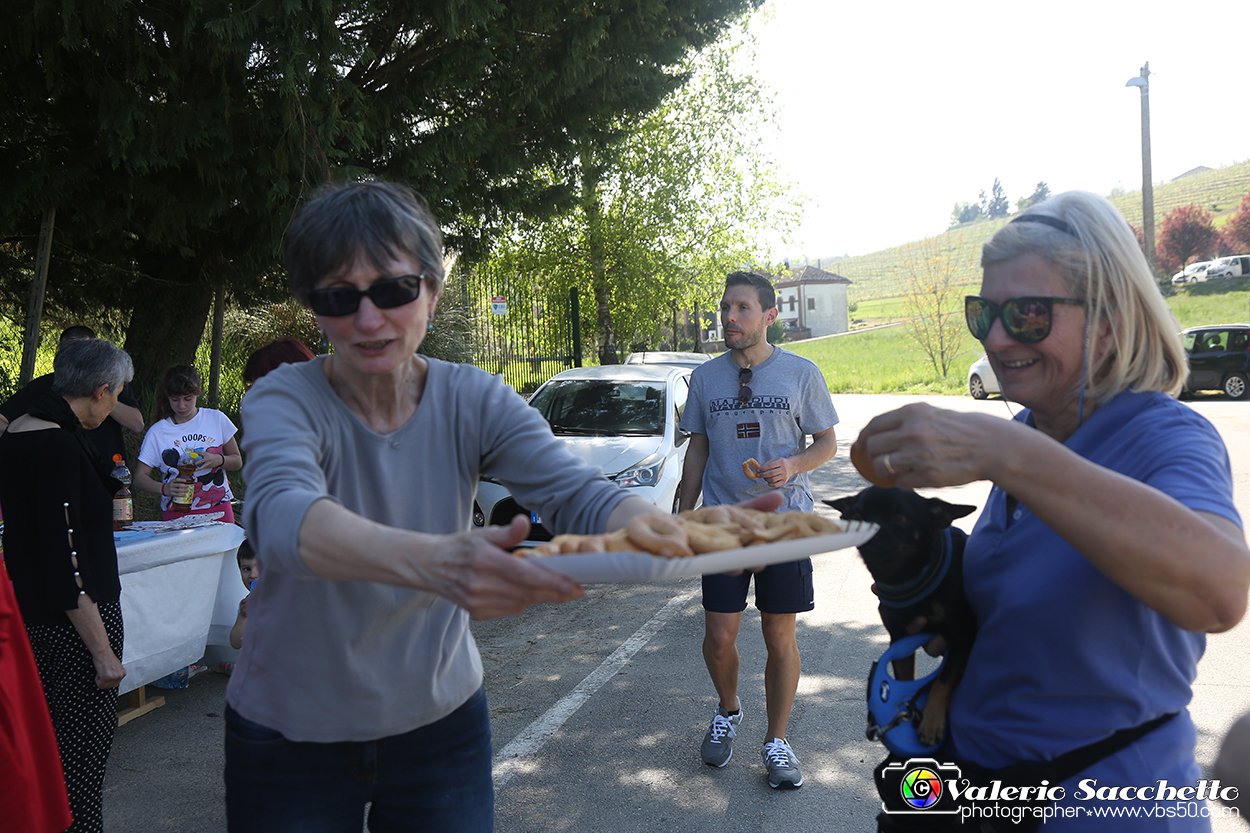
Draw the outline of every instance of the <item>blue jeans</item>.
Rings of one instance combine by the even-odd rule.
[[[227,823],[230,833],[361,833],[366,803],[371,801],[366,828],[374,833],[426,832],[431,833],[488,833],[493,830],[492,747],[485,689],[480,689],[470,700],[444,719],[404,734],[372,741],[323,743],[287,741],[280,733],[244,718],[226,706],[225,765]]]

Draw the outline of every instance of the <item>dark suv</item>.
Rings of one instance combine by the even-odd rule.
[[[1221,390],[1231,399],[1246,399],[1250,391],[1250,324],[1236,324],[1204,326],[1186,329],[1182,334],[1189,363],[1189,372],[1185,387],[1185,393],[1200,390]]]

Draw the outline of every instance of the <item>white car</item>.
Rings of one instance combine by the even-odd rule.
[[[987,398],[990,394],[1001,394],[1001,390],[993,370],[986,355],[983,354],[980,358],[973,362],[968,371],[968,388],[971,395],[974,399],[982,400]]]
[[[1171,280],[1172,284],[1179,284],[1203,281],[1207,280],[1207,271],[1212,265],[1214,261],[1203,261],[1193,263],[1187,266],[1182,270],[1174,274]]]
[[[704,353],[665,351],[631,352],[626,358],[624,364],[629,365],[665,365],[683,367],[693,369],[712,358],[710,354]]]
[[[675,511],[680,497],[679,488],[689,435],[679,429],[679,420],[688,398],[690,369],[682,367],[632,364],[573,369],[559,373],[538,388],[528,401],[546,417],[555,435],[563,440],[574,454],[604,472],[617,485],[663,509]],[[538,513],[518,504],[504,484],[485,477],[479,482],[474,505],[472,526],[507,525],[516,514],[528,515],[533,525],[528,545],[552,538]]]

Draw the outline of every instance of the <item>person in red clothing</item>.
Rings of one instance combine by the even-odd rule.
[[[60,833],[73,823],[56,740],[38,672],[8,574],[0,559],[0,807],[4,808],[5,822],[11,829],[39,833]]]

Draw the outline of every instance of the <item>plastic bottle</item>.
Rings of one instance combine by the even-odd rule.
[[[172,501],[171,509],[180,512],[190,512],[193,502],[195,482],[194,475],[196,465],[194,460],[187,459],[186,461],[180,461],[177,467],[178,475],[169,482],[168,494]]]
[[[113,461],[115,465],[112,476],[123,484],[121,489],[113,496],[113,529],[117,531],[129,528],[133,522],[133,498],[131,488],[131,474],[121,454],[113,454]]]

